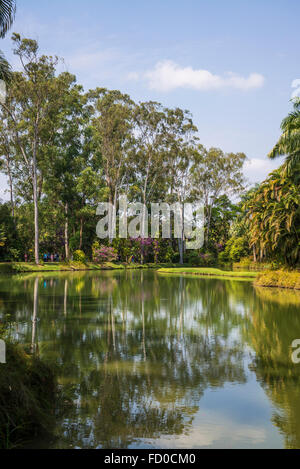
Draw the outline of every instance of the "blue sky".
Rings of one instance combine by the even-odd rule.
[[[201,142],[207,146],[217,146],[226,151],[244,151],[250,160],[245,167],[246,176],[252,181],[261,181],[280,161],[270,162],[266,156],[280,134],[280,122],[291,108],[292,81],[300,77],[299,62],[299,30],[300,4],[299,0],[135,0],[88,0],[84,2],[76,0],[53,0],[49,2],[34,0],[18,0],[17,18],[11,30],[38,40],[42,51],[48,54],[55,54],[65,59],[62,68],[74,73],[86,89],[101,86],[120,89],[130,94],[136,101],[155,100],[167,106],[178,106],[191,111],[198,129]],[[10,53],[11,43],[10,34],[0,42],[0,47],[14,64],[15,60]]]

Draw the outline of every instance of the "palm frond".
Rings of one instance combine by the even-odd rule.
[[[294,103],[294,109],[282,122],[281,128],[283,132],[277,143],[271,151],[268,156],[272,159],[276,158],[280,156],[286,156],[285,166],[286,174],[292,174],[292,173],[296,175],[299,171],[300,163],[300,100],[297,99]]]
[[[0,37],[2,38],[4,37],[11,26],[15,16],[16,6],[16,1],[14,0],[0,0]]]

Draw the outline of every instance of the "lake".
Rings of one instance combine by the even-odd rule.
[[[59,366],[59,382],[65,394],[74,403],[67,406],[64,416],[58,416],[53,438],[49,441],[37,440],[30,444],[35,448],[300,448],[300,364],[293,364],[291,343],[300,336],[300,292],[276,289],[254,288],[250,281],[161,274],[153,271],[141,270],[120,272],[91,272],[32,274],[0,277],[0,320],[9,321],[12,336],[36,352],[45,360]]]

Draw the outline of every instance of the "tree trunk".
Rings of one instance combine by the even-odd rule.
[[[13,192],[13,183],[12,178],[9,161],[10,161],[9,156],[8,157],[7,155],[6,160],[7,171],[9,179],[10,195],[11,207],[12,213],[12,217],[15,218],[15,210]]]
[[[184,262],[183,253],[183,241],[182,239],[178,239],[178,243],[180,258],[180,263],[182,266]]]
[[[254,244],[253,249],[253,259],[256,264],[257,261],[256,250],[256,246]]]
[[[181,238],[179,241],[180,262],[181,266],[184,262],[184,254],[185,248],[184,250],[185,236],[185,232],[184,234],[185,226],[184,227],[185,220],[184,205],[182,202],[181,215],[181,219],[182,223],[181,230]]]
[[[35,261],[36,265],[39,265],[39,219],[38,202],[37,181],[37,171],[36,162],[36,158],[34,155],[33,162],[33,188],[34,210],[34,216],[35,238],[35,246],[34,244],[35,252]]]
[[[112,207],[112,212],[111,214],[111,209],[109,212],[109,243],[111,246],[115,235],[115,231],[114,228],[116,221],[116,209],[118,192],[116,188],[113,196],[110,191],[109,200],[110,208]]]
[[[211,212],[211,208],[208,208],[207,211],[207,218],[206,233],[206,237],[205,235],[206,240],[205,242],[206,248],[208,248],[209,240],[210,229],[211,221],[211,217],[212,213]]]
[[[69,233],[68,235],[69,227],[68,210],[68,203],[66,203],[65,208],[65,255],[67,262],[69,259]]]
[[[148,164],[147,170],[143,191],[143,208],[142,217],[141,236],[142,240],[145,239],[145,234],[146,214],[146,207],[147,191],[149,175],[149,162]],[[141,249],[141,263],[143,266],[144,262],[144,247],[142,244]],[[147,231],[148,229],[148,218],[147,220]]]
[[[143,208],[142,215],[141,232],[141,236],[142,240],[146,239],[145,238],[145,232],[146,210],[145,211],[146,207],[145,199],[146,197],[144,192],[143,197]],[[144,250],[144,246],[142,243],[141,248],[141,265],[145,264],[144,263],[144,259],[145,255]],[[143,244],[143,240],[142,242]]]
[[[38,135],[38,117],[35,123],[34,132],[33,155],[32,163],[32,167],[33,189],[34,213],[35,238],[35,247],[34,245],[35,253],[35,261],[36,265],[39,265],[39,221],[38,198],[38,186],[37,163],[37,157]]]
[[[83,218],[81,218],[80,221],[80,241],[79,250],[82,250],[83,242]]]

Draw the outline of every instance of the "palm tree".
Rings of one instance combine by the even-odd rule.
[[[278,142],[273,149],[269,154],[269,158],[273,159],[279,156],[286,156],[285,168],[288,174],[295,174],[299,173],[300,167],[300,98],[296,98],[294,101],[294,109],[282,122],[281,127],[283,132]]]
[[[4,38],[7,32],[11,26],[14,19],[16,8],[16,4],[15,0],[0,0],[0,38]],[[6,60],[1,50],[0,51],[0,79],[8,80],[10,75],[10,66]]]
[[[255,246],[259,251],[260,260],[266,257],[279,259],[290,265],[294,265],[300,262],[300,212],[299,189],[297,184],[293,182],[292,178],[285,175],[282,166],[279,169],[270,174],[267,180],[263,182],[246,203],[244,208],[247,212],[247,223],[249,231],[250,246]]]
[[[0,0],[0,37],[3,38],[11,26],[15,15],[16,5],[15,0]]]

